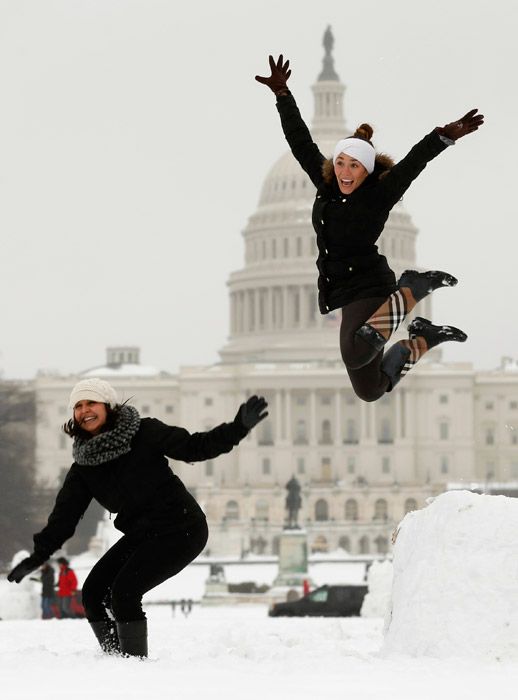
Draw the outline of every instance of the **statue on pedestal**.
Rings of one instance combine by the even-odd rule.
[[[286,499],[286,508],[288,511],[287,523],[284,529],[300,529],[298,522],[298,513],[302,505],[301,490],[301,486],[297,479],[293,476],[286,485],[286,488],[288,493]]]

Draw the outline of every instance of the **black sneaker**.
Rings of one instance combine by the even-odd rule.
[[[432,348],[444,342],[450,341],[461,342],[466,342],[468,335],[461,330],[452,326],[443,325],[443,326],[434,325],[427,319],[421,317],[417,317],[408,325],[408,330],[411,340],[420,337],[425,339],[428,349]]]
[[[452,287],[459,283],[457,279],[451,275],[445,272],[434,270],[423,272],[419,272],[415,270],[405,270],[402,274],[398,282],[398,287],[409,287],[415,300],[419,301],[435,290],[441,287]]]

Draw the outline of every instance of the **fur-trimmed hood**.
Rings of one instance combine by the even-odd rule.
[[[395,163],[391,157],[387,154],[381,153],[377,153],[375,159],[375,167],[373,173],[368,177],[373,177],[377,179],[381,179],[391,170]],[[326,184],[331,185],[335,177],[333,159],[329,158],[322,163],[322,173]]]

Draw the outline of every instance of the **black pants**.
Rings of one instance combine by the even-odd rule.
[[[186,530],[163,535],[149,535],[143,539],[125,535],[97,562],[84,583],[82,590],[83,603],[87,619],[93,622],[110,618],[110,612],[117,621],[124,622],[146,619],[142,607],[142,598],[145,593],[181,571],[204,549],[208,538],[208,528],[205,520],[200,520]]]
[[[346,367],[353,389],[359,398],[368,402],[375,401],[385,393],[391,384],[388,378],[380,369],[383,356],[383,350],[377,351],[359,336],[355,333],[386,300],[386,297],[374,297],[353,302],[342,308],[342,320],[340,330],[340,347],[342,358]]]

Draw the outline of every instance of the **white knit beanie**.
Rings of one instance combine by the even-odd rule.
[[[99,378],[89,378],[80,381],[76,384],[71,393],[69,403],[69,407],[73,409],[78,401],[83,400],[90,400],[108,404],[113,409],[117,404],[117,396],[113,387],[107,382]]]
[[[374,170],[376,153],[375,150],[367,141],[353,137],[349,137],[338,142],[334,150],[333,157],[333,165],[341,152],[357,160],[364,166],[370,175]]]

